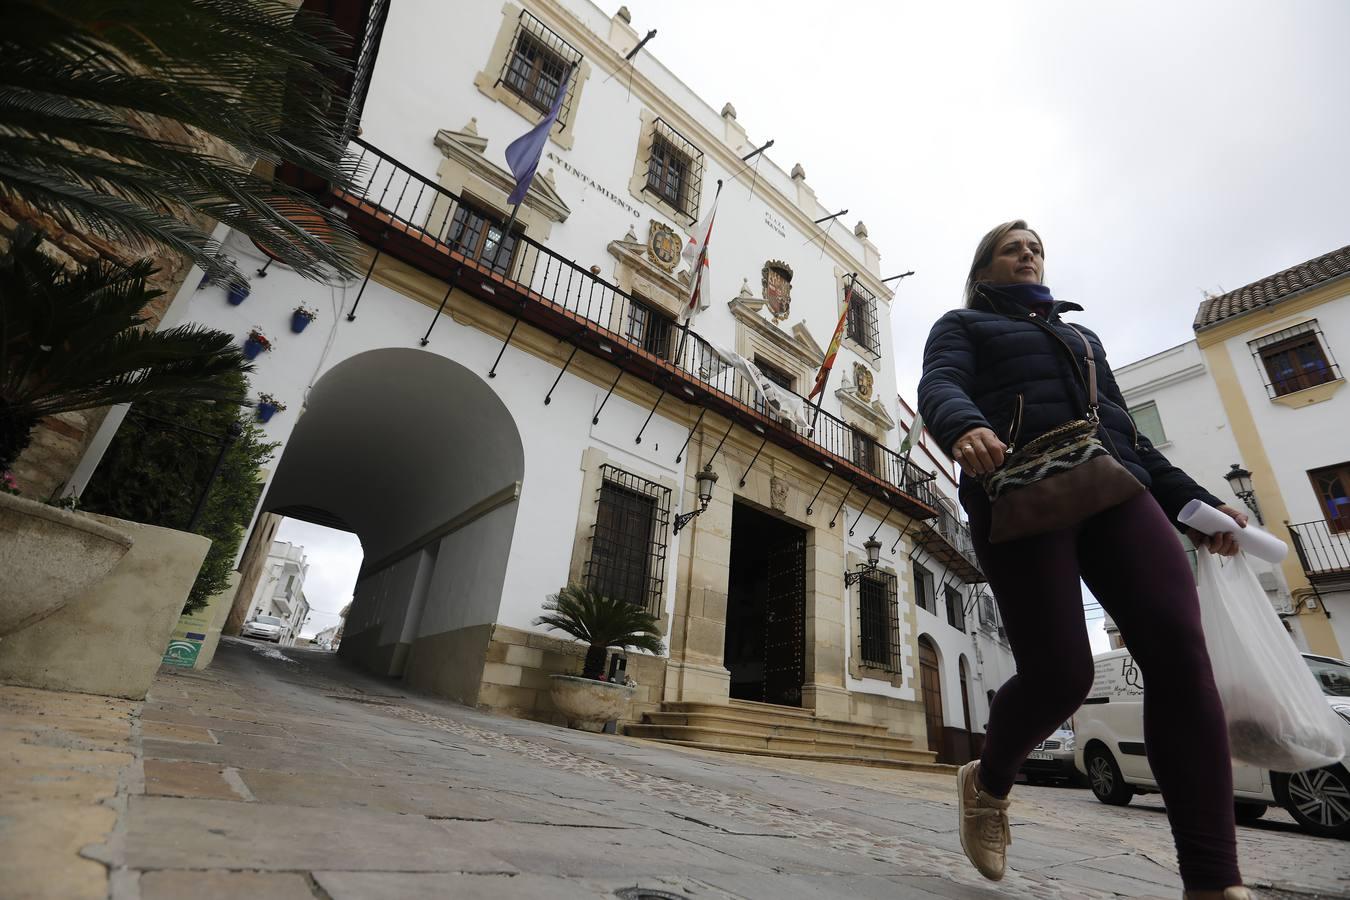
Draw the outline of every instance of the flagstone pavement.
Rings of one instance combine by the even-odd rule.
[[[1181,891],[1161,803],[1146,797],[1123,809],[1103,807],[1085,790],[1018,786],[1014,794],[1011,870],[1003,883],[986,883],[965,863],[956,833],[951,776],[685,751],[621,737],[591,735],[476,711],[361,675],[326,653],[227,640],[207,672],[161,671],[145,703],[0,687],[0,898],[280,898],[657,898],[1039,898],[1180,897]],[[1282,811],[1239,831],[1247,880],[1271,898],[1350,897],[1350,856],[1346,843],[1301,835]]]

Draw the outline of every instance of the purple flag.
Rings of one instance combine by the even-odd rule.
[[[514,141],[506,148],[505,155],[508,166],[517,180],[516,186],[508,198],[508,202],[514,205],[520,203],[526,195],[533,179],[550,131],[557,119],[566,94],[572,71],[570,65],[561,81],[549,112],[539,124]]]

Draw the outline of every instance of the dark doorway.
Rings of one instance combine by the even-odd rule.
[[[730,564],[724,662],[731,674],[730,694],[731,698],[800,707],[805,676],[805,531],[739,502],[734,506]]]

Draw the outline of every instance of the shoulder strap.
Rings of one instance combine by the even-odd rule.
[[[1082,341],[1085,349],[1085,358],[1087,366],[1088,396],[1089,408],[1092,418],[1096,420],[1099,406],[1098,399],[1097,370],[1094,353],[1089,340],[1076,326],[1066,322],[1067,327],[1074,331]]]

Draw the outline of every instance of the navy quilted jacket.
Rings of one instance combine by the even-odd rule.
[[[958,437],[976,427],[989,427],[1006,443],[1022,445],[1061,424],[1085,416],[1087,405],[1084,354],[1081,338],[1059,318],[1062,312],[1083,310],[1077,303],[1056,302],[1048,320],[1036,320],[1023,306],[982,294],[977,307],[948,311],[932,328],[925,350],[917,401],[926,426],[949,456]],[[1187,501],[1197,498],[1217,507],[1222,503],[1164,457],[1136,428],[1095,333],[1080,327],[1092,344],[1097,363],[1102,440],[1117,459],[1146,485],[1172,521]]]

